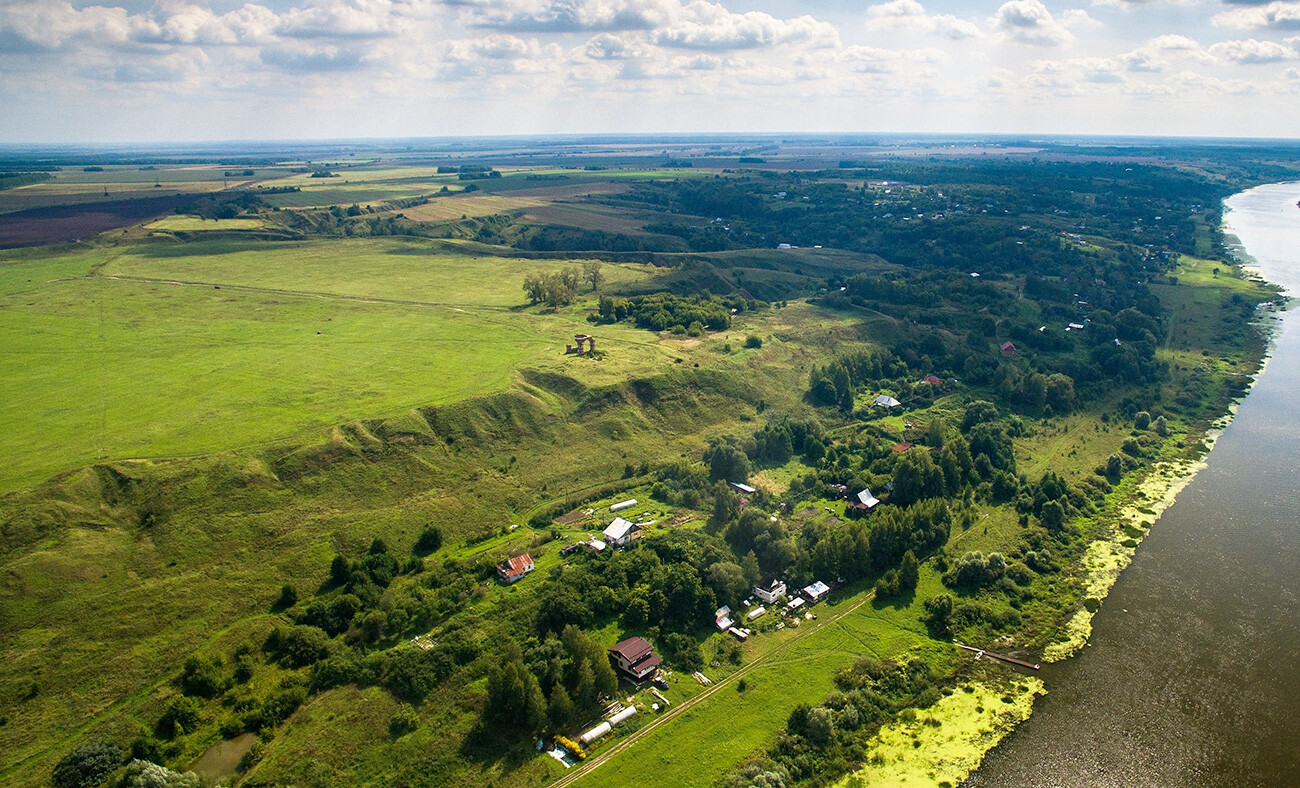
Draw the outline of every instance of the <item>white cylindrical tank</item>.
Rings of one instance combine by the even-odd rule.
[[[610,722],[603,722],[581,735],[579,740],[584,744],[588,744],[610,732],[612,728]]]
[[[626,720],[637,713],[635,706],[629,706],[614,714],[608,721],[611,726],[616,725]]]

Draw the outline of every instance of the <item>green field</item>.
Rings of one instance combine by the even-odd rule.
[[[506,389],[521,367],[555,368],[592,383],[653,371],[672,361],[650,335],[625,326],[601,330],[604,347],[619,349],[608,364],[581,362],[562,354],[573,333],[590,330],[579,307],[551,314],[519,309],[525,272],[559,268],[559,263],[442,254],[424,245],[395,241],[356,241],[282,246],[215,244],[162,245],[90,251],[40,260],[25,252],[0,255],[0,333],[8,338],[0,357],[0,414],[12,425],[0,440],[0,452],[10,460],[0,472],[0,489],[14,489],[87,462],[114,458],[193,455],[324,433],[332,425],[358,418],[374,418]],[[610,282],[632,281],[645,275],[638,267],[605,266]]]

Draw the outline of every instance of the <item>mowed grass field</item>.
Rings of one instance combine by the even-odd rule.
[[[563,356],[573,333],[589,331],[587,302],[552,314],[521,308],[523,275],[560,264],[434,253],[427,248],[385,240],[278,246],[183,245],[104,249],[46,258],[28,252],[0,255],[0,413],[9,425],[0,438],[0,491],[25,487],[58,472],[98,460],[129,457],[188,456],[308,436],[314,441],[339,422],[400,414],[416,406],[443,404],[508,388],[521,367],[553,368],[592,384],[653,372],[672,363],[673,348],[661,348],[657,336],[625,325],[599,330],[609,356],[603,363]],[[605,265],[610,280],[646,276],[640,269]]]

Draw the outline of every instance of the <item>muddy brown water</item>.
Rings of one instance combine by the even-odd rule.
[[[1154,526],[1095,617],[1091,644],[1077,657],[1041,671],[1049,690],[1028,721],[989,754],[968,785],[980,788],[1035,786],[1300,786],[1300,313],[1299,299],[1277,328],[1272,359],[1208,458],[1208,463]],[[1227,222],[1267,279],[1300,296],[1300,182],[1265,186],[1230,197]]]
[[[257,738],[254,733],[245,733],[233,739],[220,741],[210,747],[188,768],[197,773],[209,784],[214,784],[223,777],[235,774],[244,755],[251,749]]]

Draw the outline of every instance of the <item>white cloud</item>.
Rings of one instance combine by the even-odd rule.
[[[1217,26],[1236,29],[1263,29],[1300,30],[1300,2],[1270,2],[1252,7],[1234,9],[1222,12],[1213,17],[1211,21]]]
[[[723,5],[695,0],[682,8],[682,13],[667,26],[655,31],[654,40],[661,45],[683,48],[715,51],[720,50],[746,49],[792,43],[801,43],[816,47],[839,46],[838,32],[833,26],[806,15],[791,19],[779,19],[762,12],[752,11],[741,14],[730,12]]]
[[[1221,61],[1249,65],[1275,63],[1296,59],[1299,55],[1293,43],[1289,45],[1271,41],[1261,41],[1253,39],[1227,41],[1214,44],[1208,50],[1210,54]]]
[[[892,1],[873,5],[867,9],[867,27],[871,30],[905,29],[930,34],[937,34],[955,40],[980,37],[982,33],[976,24],[949,14],[929,15],[917,0],[890,0]]]
[[[645,59],[652,56],[653,52],[643,41],[609,33],[601,33],[588,41],[581,49],[582,54],[591,59],[604,60]]]
[[[847,48],[839,56],[840,61],[849,64],[853,70],[862,73],[923,75],[928,76],[936,74],[934,66],[947,60],[946,54],[939,49],[929,48],[909,50],[887,49],[854,45]]]
[[[1039,46],[1060,46],[1074,42],[1074,36],[1055,18],[1040,0],[1010,0],[1001,6],[991,20],[992,26],[1005,37],[1019,42]]]

